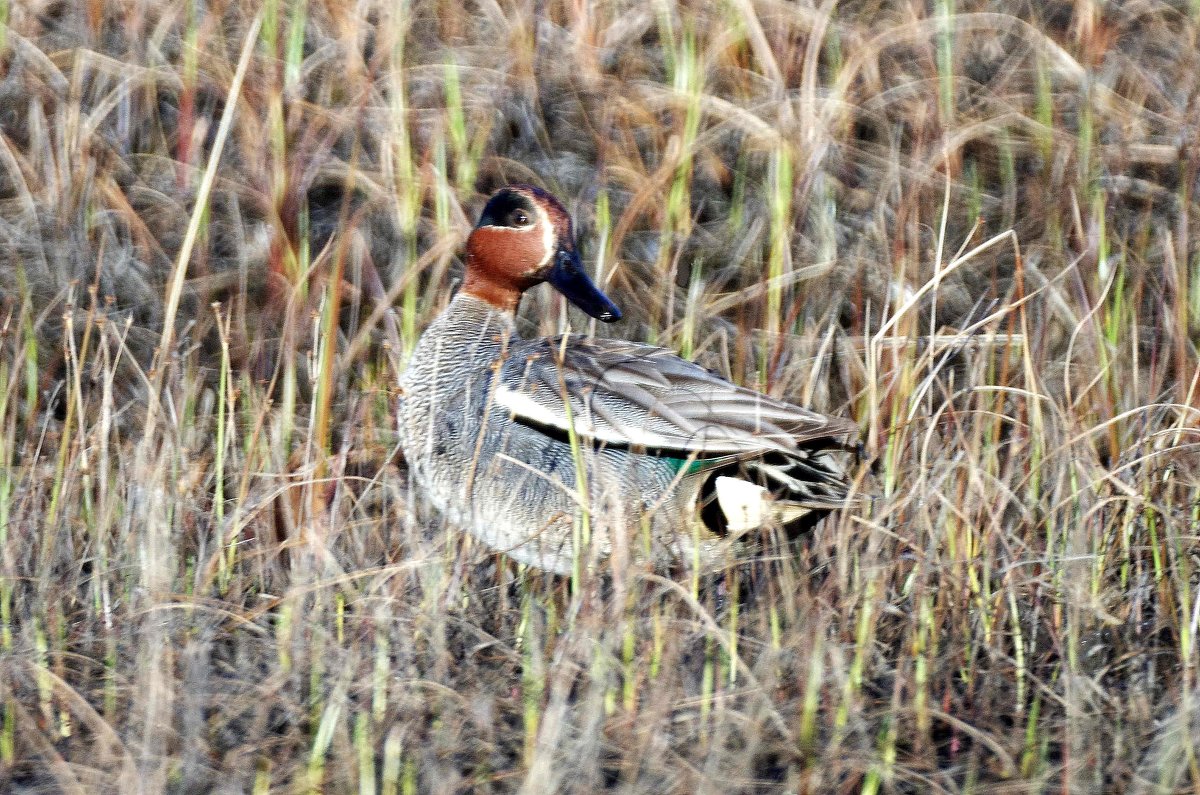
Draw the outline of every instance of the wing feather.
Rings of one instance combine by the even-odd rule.
[[[560,338],[521,340],[503,363],[495,399],[520,421],[572,432],[601,443],[709,455],[751,455],[768,451],[795,452],[804,442],[825,441],[836,444],[858,430],[854,423],[825,416],[733,384],[698,365],[659,347],[617,340]]]

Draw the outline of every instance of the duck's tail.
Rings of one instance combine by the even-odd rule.
[[[792,535],[809,529],[824,516],[845,504],[849,485],[845,469],[829,450],[808,450],[798,454],[770,454],[756,458],[734,462],[708,471],[706,480],[699,492],[701,517],[710,530],[720,535],[736,535],[771,524],[782,526]]]

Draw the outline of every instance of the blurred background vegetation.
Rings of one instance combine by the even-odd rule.
[[[8,0],[0,3],[0,762],[0,789],[12,792],[1022,792],[1200,792],[1198,372],[1200,300],[1200,2],[1054,2],[453,2]],[[572,210],[585,259],[627,318],[599,331],[546,288],[528,295],[521,312],[528,333],[588,330],[670,346],[739,382],[860,422],[867,451],[856,482],[876,499],[846,508],[799,545],[764,537],[764,551],[718,577],[619,569],[565,583],[489,553],[431,514],[410,485],[389,415],[396,369],[461,277],[460,247],[488,192],[512,180],[548,187]]]

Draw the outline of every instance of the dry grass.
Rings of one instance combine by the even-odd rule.
[[[0,2],[6,20],[0,68],[0,788],[9,792],[849,792],[1199,792],[1200,388],[1196,356],[1200,329],[1200,3],[807,2],[475,4],[295,0],[146,3]],[[499,182],[543,183],[574,209],[586,255],[629,318],[607,333],[673,346],[736,379],[859,421],[868,447],[859,482],[877,498],[831,518],[809,539],[702,582],[640,570],[599,571],[574,584],[520,569],[448,529],[420,503],[397,456],[388,399],[396,368],[459,276],[456,253],[484,195]],[[531,332],[582,320],[545,289],[524,302]]]

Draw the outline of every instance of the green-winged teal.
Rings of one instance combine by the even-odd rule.
[[[584,273],[567,211],[553,195],[529,185],[511,185],[492,195],[466,244],[466,276],[462,289],[422,335],[402,376],[398,418],[401,443],[415,480],[435,507],[453,523],[518,561],[561,574],[569,573],[578,553],[597,563],[617,553],[625,560],[713,567],[725,560],[732,542],[751,528],[770,523],[808,526],[843,503],[847,489],[846,474],[830,452],[858,434],[855,426],[738,386],[665,349],[632,342],[577,336],[524,339],[516,331],[515,312],[523,292],[546,280],[591,317],[612,323],[621,313]]]

